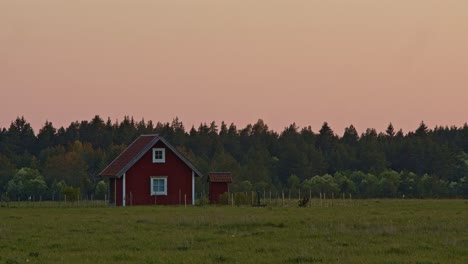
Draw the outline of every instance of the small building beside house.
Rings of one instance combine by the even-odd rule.
[[[210,172],[212,173],[208,173],[207,181],[209,182],[209,199],[210,203],[218,203],[220,195],[229,191],[228,184],[233,182],[232,181],[231,173],[227,172]]]
[[[160,205],[195,204],[195,177],[202,177],[202,175],[189,161],[161,136],[157,135],[141,135],[131,144],[98,175],[109,179],[109,201],[116,206],[137,205],[148,205],[155,204]]]

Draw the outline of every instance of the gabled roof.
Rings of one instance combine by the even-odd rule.
[[[132,143],[116,158],[98,175],[105,177],[120,177],[127,171],[146,153],[159,141],[160,141],[182,160],[191,170],[195,172],[196,176],[203,176],[191,163],[170,144],[162,137],[158,135],[141,135]]]
[[[232,178],[230,172],[211,172],[209,173],[208,174],[208,181],[211,182],[220,182],[230,183],[232,182]]]

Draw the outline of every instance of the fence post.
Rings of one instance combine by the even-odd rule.
[[[284,190],[282,193],[282,206],[284,206]]]

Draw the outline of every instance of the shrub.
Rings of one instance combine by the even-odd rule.
[[[1,195],[0,202],[2,208],[4,206],[3,203],[6,203],[6,206],[9,207],[10,198],[9,197],[7,193],[4,193]]]
[[[307,197],[303,197],[298,203],[299,207],[307,207],[307,206],[309,202],[309,198]]]
[[[106,194],[108,193],[108,184],[103,180],[100,180],[96,186],[95,191],[95,195],[97,199],[104,199]]]
[[[218,203],[222,205],[227,205],[229,202],[229,194],[226,192],[225,192],[219,196],[219,200]]]
[[[234,202],[236,206],[245,205],[251,205],[251,198],[248,194],[242,193],[234,193]]]
[[[68,186],[64,186],[62,190],[62,194],[65,198],[66,196],[66,200],[69,201],[73,202],[78,200],[80,192],[80,188],[75,188]]]
[[[197,205],[195,206],[204,206],[208,204],[209,202],[208,198],[205,196],[202,197],[196,200],[195,204]]]

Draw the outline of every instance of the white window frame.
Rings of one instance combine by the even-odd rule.
[[[167,176],[154,176],[150,177],[150,191],[151,195],[167,195]],[[154,180],[157,180],[155,179],[159,180],[163,180],[164,182],[164,191],[162,192],[154,191],[153,184],[154,184]]]
[[[153,163],[165,163],[165,148],[153,148],[152,151],[152,157]],[[162,158],[158,159],[156,157],[156,152],[157,152],[160,151],[162,152]]]

